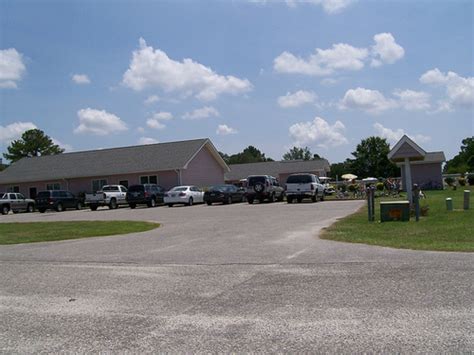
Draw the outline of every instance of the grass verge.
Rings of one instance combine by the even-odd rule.
[[[159,227],[158,223],[145,222],[139,221],[78,221],[76,222],[42,222],[20,223],[0,223],[0,244],[13,244],[63,240],[124,234],[147,231]]]
[[[470,186],[471,194],[471,205],[469,210],[463,210],[463,187],[457,190],[431,191],[425,191],[427,198],[421,201],[420,205],[429,207],[428,215],[421,218],[417,223],[413,216],[409,222],[388,222],[380,223],[380,215],[379,202],[385,200],[391,200],[386,198],[376,198],[376,208],[375,212],[376,222],[368,223],[367,218],[367,207],[364,207],[354,214],[337,222],[323,231],[320,237],[324,239],[356,243],[360,243],[406,249],[441,251],[451,251],[474,252],[474,188]],[[445,199],[450,196],[453,200],[454,211],[448,212],[446,208]]]

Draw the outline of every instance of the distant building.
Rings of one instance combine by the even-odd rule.
[[[318,159],[316,160],[294,160],[282,161],[264,162],[241,164],[235,164],[229,165],[230,171],[225,174],[225,182],[235,184],[251,175],[271,175],[278,179],[284,187],[287,178],[290,174],[299,173],[311,173],[324,178],[330,170],[330,163],[325,159]]]
[[[402,188],[406,191],[405,182],[411,180],[411,184],[417,184],[422,189],[443,189],[442,164],[446,159],[443,151],[432,152],[427,152],[424,150],[405,134],[395,145],[388,154],[388,158],[401,168]],[[410,176],[407,175],[406,163],[410,166]]]
[[[34,198],[37,192],[43,190],[68,190],[74,193],[85,192],[94,192],[100,189],[104,184],[121,184],[126,186],[143,183],[157,183],[168,189],[176,185],[187,184],[201,186],[220,184],[224,183],[224,173],[228,172],[229,168],[209,139],[197,139],[193,140],[87,151],[66,153],[54,155],[24,158],[12,164],[6,169],[0,173],[0,191],[9,191],[20,192],[27,196]]]

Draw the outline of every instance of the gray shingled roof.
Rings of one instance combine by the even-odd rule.
[[[10,165],[7,169],[0,173],[0,184],[73,178],[149,172],[182,169],[206,142],[210,143],[209,139],[197,139],[193,140],[125,147],[88,151],[65,153],[58,155],[24,158]]]
[[[330,165],[326,159],[321,159],[317,160],[310,160],[306,161],[302,160],[266,162],[242,164],[238,164],[228,165],[231,171],[225,174],[225,180],[234,181],[246,178],[250,175],[271,175],[277,178],[279,174],[305,172],[312,172],[320,170],[323,170],[327,172],[330,170]]]

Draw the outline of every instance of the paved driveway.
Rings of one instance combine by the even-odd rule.
[[[362,206],[356,200],[311,204],[270,204],[128,209],[1,216],[0,221],[101,220],[125,219],[160,221],[164,226],[153,231],[131,235],[0,247],[0,351],[10,352],[69,351],[214,351],[348,352],[367,351],[413,352],[473,351],[473,255],[464,253],[419,252],[324,241],[316,238],[320,229]]]

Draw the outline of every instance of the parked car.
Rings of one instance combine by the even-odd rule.
[[[162,204],[164,200],[163,200],[165,189],[159,185],[153,184],[141,184],[137,185],[131,185],[128,189],[126,196],[126,200],[129,205],[133,210],[137,205],[141,204],[145,204],[149,207],[154,207],[158,204]]]
[[[17,213],[21,211],[34,212],[35,206],[35,201],[31,199],[27,199],[23,194],[19,193],[0,193],[0,210],[3,215],[9,214],[10,209],[13,213]]]
[[[175,204],[183,204],[191,206],[195,203],[204,203],[204,192],[196,186],[176,186],[170,190],[165,193],[164,199],[164,203],[170,207],[171,207]]]
[[[247,177],[247,182],[246,197],[249,204],[253,204],[254,200],[256,199],[262,202],[267,199],[270,202],[274,202],[275,200],[282,201],[284,197],[284,189],[280,185],[277,179],[271,176],[267,175],[254,175]]]
[[[69,191],[61,190],[47,190],[38,192],[37,196],[35,200],[36,206],[39,212],[44,213],[48,209],[53,209],[59,212],[63,211],[69,208],[74,208],[78,210],[82,209],[82,204],[78,198]]]
[[[227,185],[219,185],[210,187],[204,194],[204,202],[210,205],[215,202],[220,202],[224,204],[230,204],[234,202],[242,202],[244,197],[244,191],[233,185],[225,184]]]
[[[320,182],[317,176],[313,174],[303,173],[298,174],[293,174],[288,176],[286,184],[286,194],[287,202],[292,203],[295,199],[299,203],[305,198],[310,198],[314,202],[316,202],[318,198],[322,201],[324,200],[325,192],[324,185],[320,183]]]
[[[100,206],[107,206],[111,209],[116,209],[120,205],[127,205],[128,203],[126,196],[128,190],[125,186],[121,185],[104,185],[101,190],[95,193],[91,194],[85,194],[85,205],[89,206],[91,210],[95,211]]]

